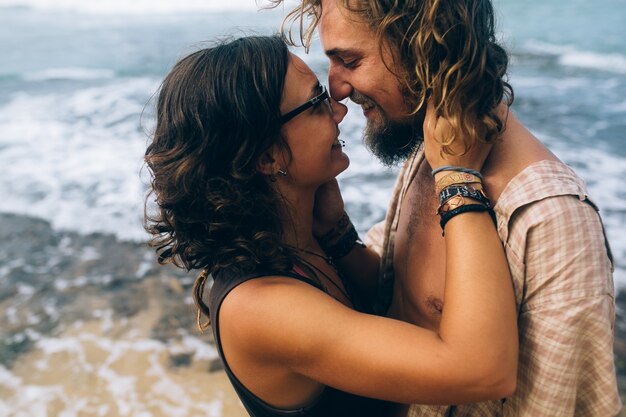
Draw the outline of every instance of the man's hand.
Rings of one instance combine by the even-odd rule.
[[[491,148],[491,144],[488,144],[481,140],[474,140],[470,147],[466,149],[466,145],[465,138],[457,136],[454,141],[449,147],[453,153],[452,155],[442,152],[442,141],[451,136],[452,128],[450,122],[442,117],[437,117],[434,106],[429,100],[424,123],[424,148],[425,156],[430,166],[434,169],[442,166],[449,165],[471,168],[477,170],[481,169]]]

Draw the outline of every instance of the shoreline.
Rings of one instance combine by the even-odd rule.
[[[53,230],[48,222],[26,216],[0,213],[0,283],[0,396],[6,401],[0,404],[0,415],[60,415],[67,412],[88,416],[120,416],[127,415],[163,417],[196,415],[242,417],[246,415],[226,377],[216,351],[211,331],[200,334],[195,325],[195,310],[191,297],[191,289],[195,277],[176,268],[159,266],[153,251],[143,243],[121,242],[111,235],[99,234],[84,235]],[[626,288],[616,294],[615,362],[622,401],[626,402]]]

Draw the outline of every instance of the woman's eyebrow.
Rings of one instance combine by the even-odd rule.
[[[320,94],[322,88],[321,84],[318,79],[316,83],[317,84],[314,84],[311,90],[311,98],[313,98]]]

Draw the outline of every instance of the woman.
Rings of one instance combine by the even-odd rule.
[[[162,263],[172,262],[186,269],[202,269],[193,291],[200,312],[210,316],[217,345],[232,383],[251,416],[309,415],[314,416],[381,416],[390,413],[385,402],[449,404],[507,397],[515,387],[517,340],[513,295],[504,252],[488,213],[489,203],[479,195],[442,200],[440,211],[446,242],[446,302],[439,334],[406,323],[363,313],[375,289],[376,254],[359,244],[358,236],[345,216],[333,220],[314,218],[316,192],[334,190],[336,176],[348,167],[349,160],[342,150],[338,126],[348,109],[333,100],[301,59],[289,53],[281,37],[248,37],[197,52],[179,61],[163,82],[158,101],[156,132],[146,154],[158,210],[146,223]],[[433,169],[447,165],[479,168],[486,157],[487,147],[477,145],[463,156],[443,157],[436,139],[445,135],[447,125],[429,110],[425,127],[426,154]],[[470,169],[473,186],[454,180],[464,168],[448,167],[435,175],[444,193],[462,187],[480,189],[480,173]],[[334,266],[339,258],[356,255],[370,261],[356,267],[362,273],[349,283]],[[203,302],[203,287],[209,274],[214,280],[207,305]]]

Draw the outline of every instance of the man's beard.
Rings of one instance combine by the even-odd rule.
[[[390,121],[385,113],[378,107],[378,111],[381,119],[379,123],[375,124],[368,120],[364,133],[364,142],[367,148],[386,166],[393,166],[406,160],[423,142],[423,114],[419,112],[409,120],[402,122],[398,122]]]

